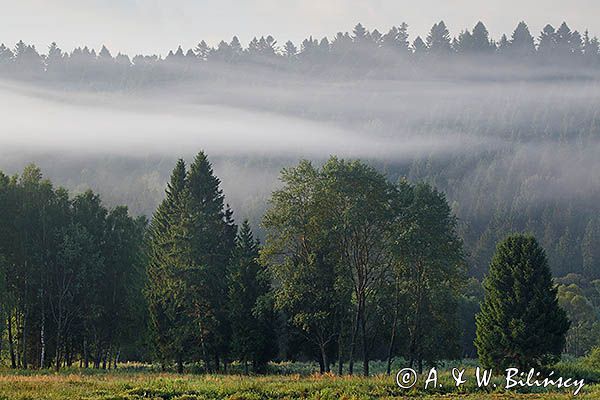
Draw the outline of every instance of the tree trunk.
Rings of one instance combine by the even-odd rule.
[[[60,368],[61,362],[61,341],[60,332],[59,334],[57,329],[57,340],[56,344],[55,361],[55,371],[58,372]]]
[[[369,360],[368,347],[366,333],[366,323],[365,319],[364,310],[365,307],[363,303],[361,316],[360,321],[361,319],[361,334],[362,338],[363,372],[363,376],[369,376]]]
[[[84,339],[83,345],[84,357],[84,368],[88,369],[89,367],[89,353],[88,348],[87,339]]]
[[[14,343],[12,327],[12,317],[9,312],[8,319],[8,332],[9,350],[11,362],[11,368],[13,369],[17,369],[17,365],[14,347]]]
[[[326,345],[324,344],[320,344],[319,348],[320,348],[322,363],[323,367],[321,373],[326,373],[330,372],[330,368],[326,350]]]
[[[358,332],[359,325],[360,305],[357,305],[357,309],[353,323],[352,329],[350,349],[348,371],[349,375],[353,375],[354,360],[354,356],[356,339]]]
[[[178,354],[177,359],[177,373],[179,374],[183,374],[184,370],[182,355],[180,354]]]
[[[343,373],[343,348],[342,331],[343,325],[340,329],[340,333],[338,337],[338,374],[340,377]]]
[[[43,369],[45,365],[45,348],[46,344],[45,339],[45,314],[43,306],[42,309],[41,325],[40,330],[40,366],[39,364],[40,369]]]
[[[117,351],[114,358],[114,363],[113,368],[116,370],[118,366],[118,362],[120,355],[120,350],[117,350]]]
[[[108,350],[106,350],[102,352],[102,369],[106,371],[107,365]]]
[[[26,311],[23,318],[22,330],[21,341],[21,366],[23,369],[27,369],[28,365],[27,354],[27,344],[26,346],[27,340],[26,341],[27,335],[27,330],[28,326],[27,322],[28,316],[28,312]]]
[[[398,279],[396,279],[396,287],[395,306],[394,315],[391,334],[390,336],[390,340],[388,348],[387,363],[387,367],[386,372],[388,376],[391,374],[391,366],[393,358],[393,350],[395,342],[398,315],[399,301],[399,290]]]

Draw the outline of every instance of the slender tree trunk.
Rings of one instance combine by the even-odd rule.
[[[343,373],[343,345],[342,334],[343,324],[340,328],[340,332],[338,336],[338,374],[340,377]]]
[[[325,370],[325,366],[324,365],[322,356],[319,356],[318,358],[319,368],[319,372],[321,375],[324,374]]]
[[[369,376],[369,360],[368,347],[366,333],[366,321],[364,309],[365,307],[363,303],[361,316],[360,321],[361,319],[361,328],[362,344],[363,366],[363,376]]]
[[[327,355],[326,346],[325,344],[320,344],[319,346],[321,354],[322,363],[323,367],[321,373],[326,373],[330,372],[330,368],[328,359]]]
[[[61,364],[61,348],[62,344],[61,343],[61,339],[58,327],[57,329],[57,339],[56,343],[55,362],[55,371],[58,372],[60,368]]]
[[[350,347],[349,360],[348,371],[349,375],[353,375],[354,359],[355,348],[356,342],[356,338],[358,334],[359,324],[360,306],[360,302],[358,303],[352,328],[351,340]]]
[[[11,368],[16,370],[17,366],[14,345],[13,333],[12,322],[12,317],[9,312],[8,317],[8,332],[9,350],[11,362]]]
[[[114,364],[113,366],[115,370],[118,368],[118,363],[120,355],[120,350],[117,350],[117,351],[114,358]]]
[[[40,330],[40,366],[39,364],[40,369],[43,369],[45,365],[45,353],[46,349],[45,332],[45,314],[44,307],[42,307],[41,325]]]
[[[106,371],[107,365],[108,350],[104,350],[102,353],[102,369]]]
[[[88,369],[89,367],[89,353],[88,348],[87,339],[84,339],[83,345],[84,357],[84,368]]]
[[[21,359],[22,367],[23,369],[27,369],[28,365],[27,354],[27,347],[26,343],[27,343],[28,326],[27,322],[28,318],[28,312],[26,311],[23,317],[22,329],[21,342]]]
[[[215,354],[214,356],[215,368],[215,372],[218,373],[220,372],[220,359],[218,354]]]
[[[389,344],[388,348],[387,361],[387,367],[386,372],[388,376],[391,374],[391,366],[393,358],[393,351],[395,343],[396,332],[397,326],[397,322],[399,311],[398,312],[399,304],[399,290],[398,279],[396,279],[396,288],[395,305],[393,321]]]
[[[244,359],[244,373],[245,375],[249,375],[249,368],[247,359]]]
[[[178,354],[177,359],[177,373],[179,374],[183,374],[184,370],[182,354]]]

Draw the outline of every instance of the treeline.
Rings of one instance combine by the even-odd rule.
[[[180,159],[171,174],[163,200],[148,225],[144,218],[130,218],[123,206],[108,211],[91,191],[71,198],[64,189],[53,188],[36,167],[28,166],[19,177],[0,176],[0,354],[15,368],[59,368],[77,363],[82,367],[111,368],[120,360],[153,361],[181,372],[192,366],[206,372],[227,372],[235,362],[236,371],[263,373],[271,360],[318,360],[321,372],[369,374],[369,360],[387,360],[388,373],[397,357],[419,370],[442,359],[475,358],[478,352],[473,345],[477,334],[479,355],[494,364],[506,356],[494,351],[496,330],[483,328],[497,323],[495,302],[519,301],[512,314],[500,316],[524,323],[519,329],[541,343],[522,350],[535,360],[547,350],[554,359],[564,347],[571,354],[582,355],[598,344],[600,284],[572,274],[553,283],[545,253],[533,238],[510,239],[500,246],[485,284],[467,276],[467,260],[455,218],[444,194],[426,183],[395,182],[361,161],[347,161],[332,157],[319,167],[305,160],[281,173],[282,186],[273,193],[262,223],[266,233],[264,244],[260,245],[247,222],[237,226],[207,156],[200,152],[189,166]],[[526,313],[530,299],[520,288],[539,284],[539,303],[535,318],[556,320],[555,339],[550,347],[544,344],[546,321],[528,329],[533,316]],[[485,297],[487,307],[476,332],[476,316]],[[515,280],[514,287],[501,286],[506,279]],[[533,246],[530,253],[519,246]]]
[[[126,207],[104,208],[98,195],[88,191],[71,198],[65,189],[53,187],[37,167],[30,165],[18,176],[8,177],[0,172],[0,350],[8,353],[9,363],[14,368],[59,368],[64,365],[69,366],[76,362],[83,366],[104,367],[115,365],[124,346],[136,343],[140,328],[145,322],[145,308],[141,290],[144,280],[144,232],[146,228],[146,218],[130,218]]]
[[[201,40],[196,47],[185,50],[180,46],[175,50],[171,50],[165,58],[155,55],[137,55],[132,58],[119,52],[115,57],[105,45],[98,51],[85,47],[66,52],[53,43],[43,55],[32,45],[19,41],[13,49],[0,44],[0,73],[4,76],[31,79],[64,80],[74,82],[108,81],[118,85],[181,79],[207,72],[195,67],[205,63],[260,65],[278,69],[316,73],[334,68],[336,72],[365,72],[379,70],[383,76],[415,73],[409,69],[393,72],[389,70],[409,62],[435,67],[440,57],[453,56],[457,60],[463,59],[470,63],[477,58],[492,66],[503,60],[509,65],[531,62],[541,65],[597,66],[600,61],[600,45],[597,37],[592,37],[587,30],[583,33],[572,29],[564,22],[557,28],[547,24],[535,39],[525,22],[520,22],[510,36],[506,34],[494,41],[483,23],[479,22],[471,29],[465,29],[453,38],[444,22],[440,22],[433,25],[426,37],[410,38],[406,22],[392,27],[385,33],[367,29],[359,22],[351,32],[339,32],[332,38],[324,37],[320,39],[309,37],[297,45],[290,41],[281,44],[271,35],[256,37],[244,47],[235,35],[229,42],[221,41],[215,48]]]

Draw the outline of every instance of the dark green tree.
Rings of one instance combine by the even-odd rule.
[[[267,362],[273,356],[274,342],[272,303],[270,293],[270,280],[266,270],[258,263],[259,249],[259,243],[253,236],[248,220],[243,222],[236,239],[236,246],[228,278],[228,315],[231,326],[231,354],[243,363],[245,374],[248,374],[248,362],[252,363],[254,372],[263,372]]]
[[[559,357],[565,345],[565,337],[570,324],[563,309],[558,305],[557,294],[544,251],[533,236],[520,234],[513,234],[499,243],[490,265],[489,273],[484,282],[485,296],[480,312],[476,318],[476,338],[475,343],[482,366],[489,368],[501,368],[516,367],[522,370],[545,366]]]

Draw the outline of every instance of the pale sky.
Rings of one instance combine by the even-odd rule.
[[[297,44],[308,35],[332,37],[337,31],[350,31],[357,22],[362,22],[367,28],[385,31],[391,26],[407,21],[412,40],[418,35],[425,35],[433,23],[443,19],[450,29],[453,36],[466,27],[471,28],[479,19],[484,22],[495,39],[503,33],[510,33],[521,19],[527,22],[535,36],[547,22],[557,26],[564,20],[574,29],[582,31],[588,28],[593,35],[600,35],[600,0],[422,0],[418,1],[388,0],[140,0],[0,0],[0,41],[11,47],[20,39],[33,44],[43,53],[53,40],[65,51],[84,44],[97,49],[104,43],[115,54],[120,51],[129,54],[165,54],[180,44],[185,48],[193,47],[202,39],[213,45],[223,38],[228,41],[235,33],[245,46],[253,36],[272,34],[282,44],[289,39]]]

